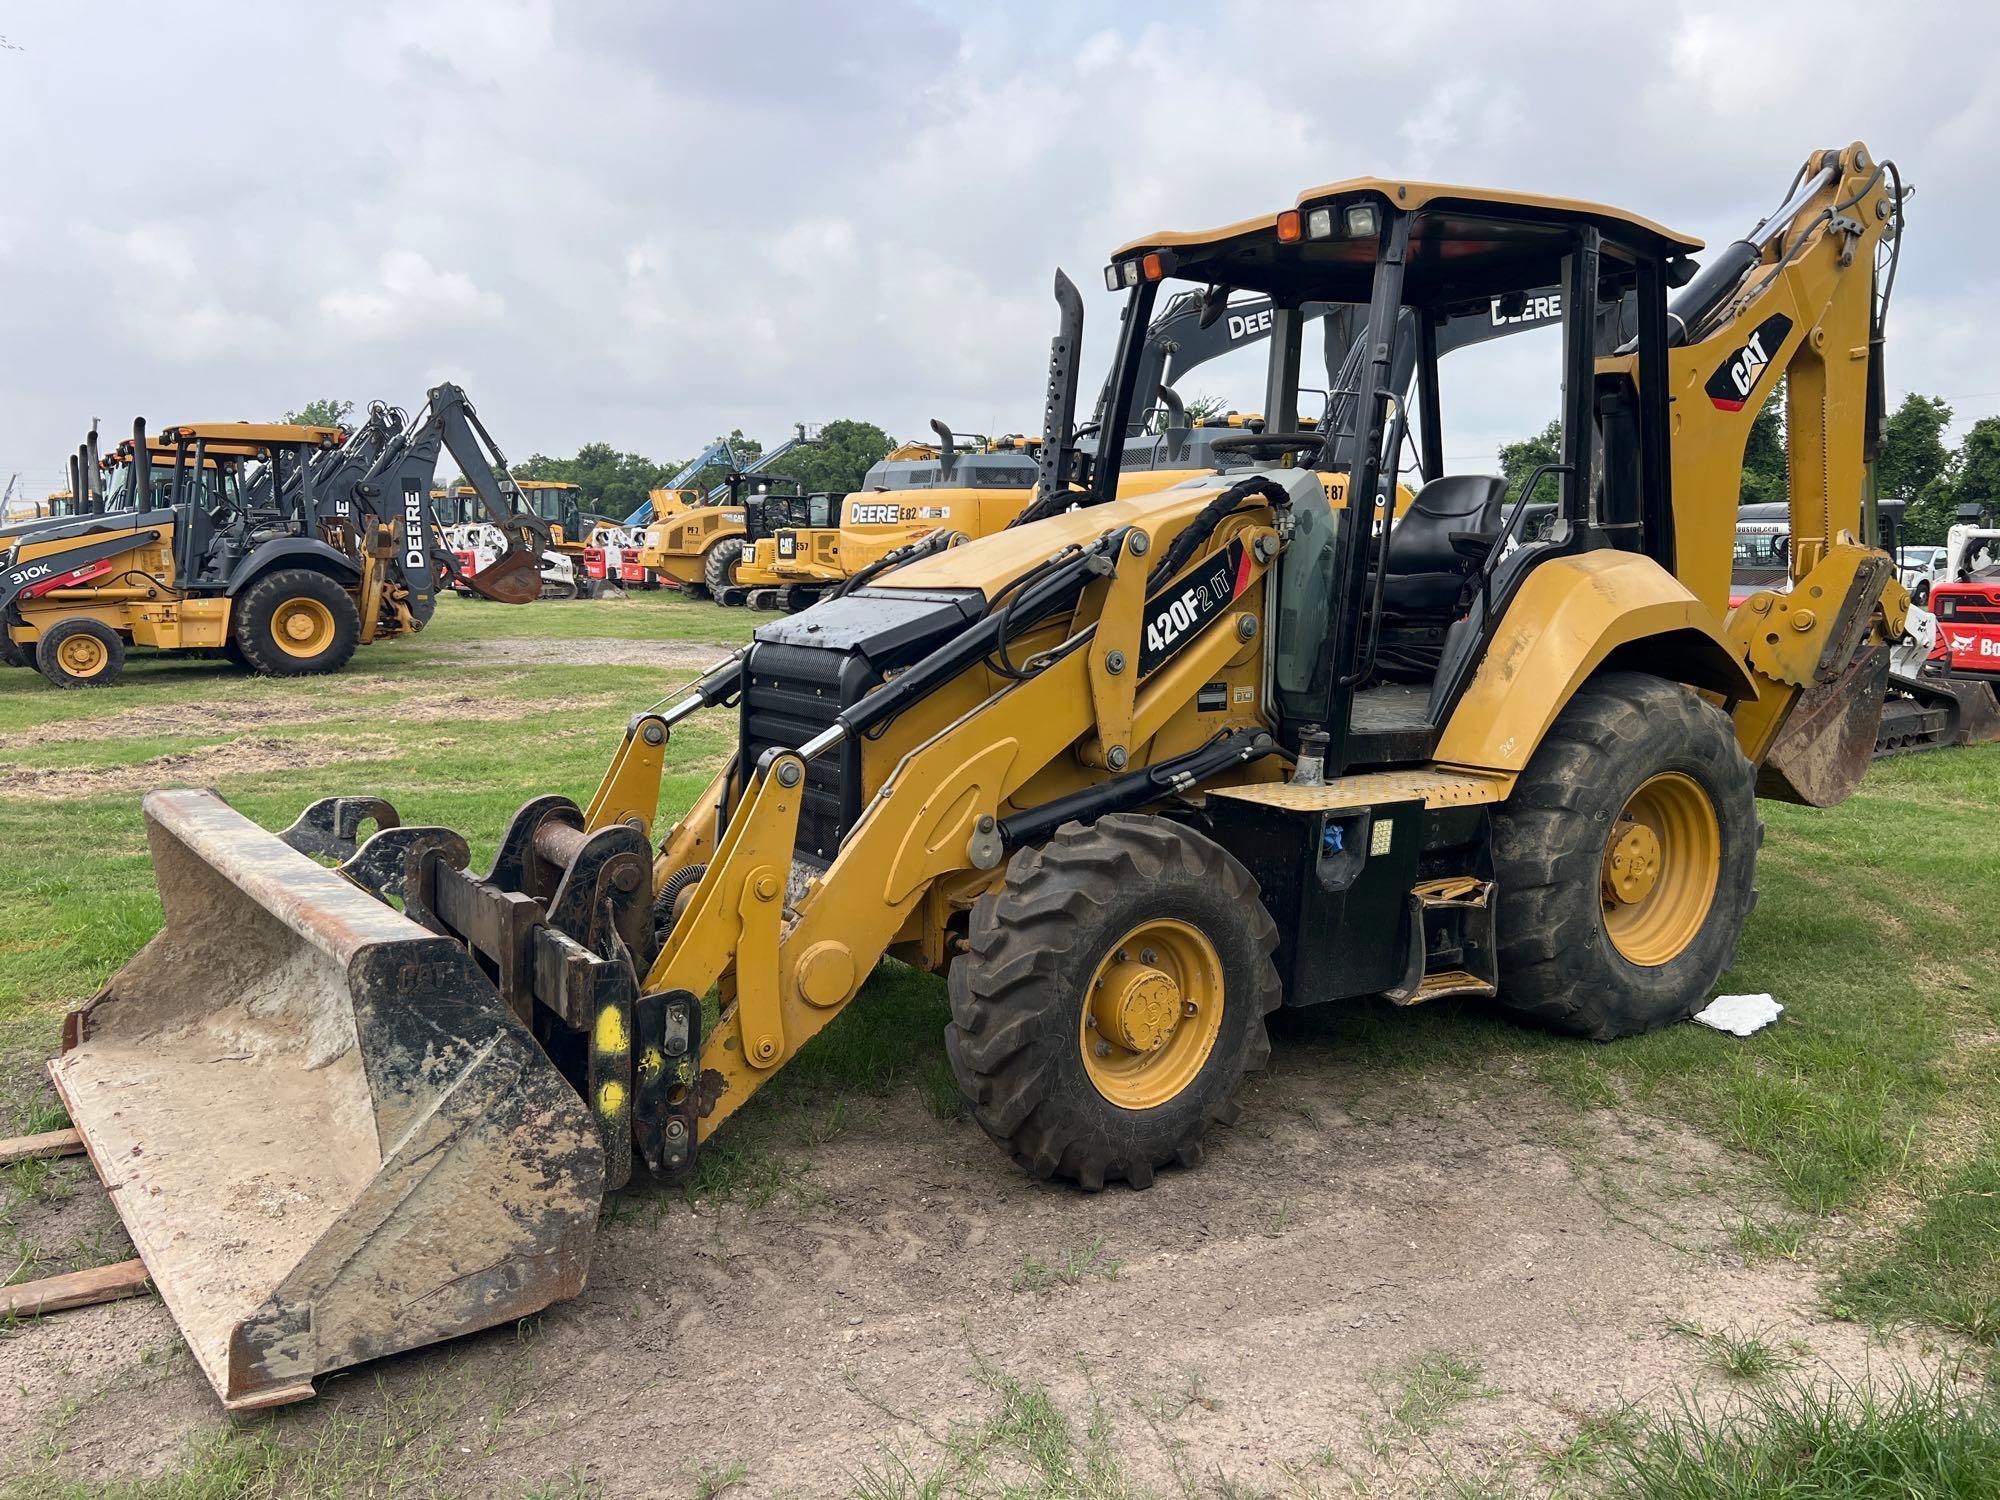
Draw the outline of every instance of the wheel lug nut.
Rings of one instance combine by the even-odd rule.
[[[1140,957],[1142,962],[1148,965],[1154,965],[1156,962],[1156,956],[1154,950],[1149,947],[1142,949]]]
[[[1190,1000],[1183,1003],[1183,1013],[1185,1016],[1192,1017],[1197,1014],[1197,1007],[1196,1003]]]
[[[1101,1058],[1109,1056],[1111,1049],[1109,1043],[1100,1039],[1095,1045],[1095,1055]]]

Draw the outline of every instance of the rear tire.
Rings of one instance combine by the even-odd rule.
[[[714,542],[702,555],[701,568],[703,581],[712,598],[720,599],[723,592],[731,585],[734,568],[744,550],[743,538],[731,537]]]
[[[259,578],[237,599],[232,621],[231,637],[245,663],[258,674],[272,676],[312,675],[336,671],[348,664],[358,644],[360,631],[358,611],[347,591],[327,575],[306,569],[282,569]]]
[[[30,655],[13,639],[9,628],[4,622],[0,622],[0,667],[26,668],[34,665]]]
[[[1270,1056],[1265,1017],[1281,1000],[1280,982],[1272,958],[1278,936],[1249,872],[1222,848],[1192,830],[1150,815],[1113,815],[1090,826],[1067,823],[1044,846],[1015,853],[1002,888],[979,899],[970,916],[968,949],[952,964],[946,1050],[960,1089],[980,1126],[1027,1171],[1038,1178],[1066,1178],[1094,1191],[1113,1178],[1146,1188],[1160,1165],[1197,1163],[1208,1125],[1235,1119],[1240,1081]]]
[[[43,633],[36,646],[36,664],[46,679],[57,687],[68,689],[107,686],[121,676],[124,660],[124,644],[116,632],[95,619],[73,618],[60,621]]]
[[[1728,716],[1683,686],[1638,673],[1609,673],[1587,682],[1560,712],[1493,824],[1500,1004],[1551,1029],[1604,1040],[1646,1032],[1684,1019],[1702,1006],[1733,959],[1745,920],[1755,902],[1754,867],[1761,831],[1755,810],[1755,770],[1739,750]]]

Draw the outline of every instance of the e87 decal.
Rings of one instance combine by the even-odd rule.
[[[1139,668],[1140,676],[1149,674],[1194,637],[1210,621],[1225,610],[1248,585],[1251,563],[1240,541],[1235,541],[1222,551],[1169,583],[1146,601],[1144,633]]]

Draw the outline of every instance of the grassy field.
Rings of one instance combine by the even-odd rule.
[[[1580,1113],[1609,1106],[1708,1134],[1768,1184],[1770,1209],[1742,1218],[1735,1243],[1746,1258],[1796,1263],[1835,1314],[1874,1326],[1915,1326],[1963,1351],[1971,1372],[1991,1371],[2000,1340],[2000,893],[2000,746],[1880,762],[1857,797],[1830,813],[1767,805],[1760,901],[1726,991],[1770,991],[1789,1008],[1783,1023],[1722,1053],[1694,1027],[1603,1048],[1523,1031],[1470,1004],[1314,1018],[1314,1032],[1385,1072],[1503,1066],[1527,1072]],[[620,645],[664,640],[730,646],[760,617],[655,596],[516,609],[448,601],[422,637],[364,651],[340,677],[289,683],[246,678],[219,662],[137,662],[117,689],[60,694],[29,672],[0,672],[0,1135],[52,1127],[61,1116],[39,1074],[63,1011],[91,993],[160,923],[137,798],[150,785],[212,785],[265,826],[284,826],[311,797],[363,789],[392,799],[405,819],[464,831],[479,862],[526,795],[554,791],[587,800],[628,716],[694,675],[698,665],[636,665]],[[2000,1441],[1988,1382],[1844,1394],[1766,1380],[1762,1396],[1731,1416],[1660,1410],[1598,1435],[1560,1475],[1542,1474],[1527,1492],[1639,1495],[1973,1495],[2000,1491]],[[787,1180],[786,1141],[835,1101],[915,1090],[939,1117],[958,1108],[942,1054],[943,987],[931,977],[885,968],[870,997],[832,1025],[710,1151],[695,1196],[757,1196]],[[1128,1494],[1095,1431],[1052,1410],[1032,1386],[995,1383],[992,1419],[953,1436],[955,1458],[939,1468],[888,1467],[854,1482],[865,1495]],[[187,1472],[116,1493],[167,1496],[330,1492],[270,1428],[191,1456]],[[15,1230],[16,1212],[56,1175],[32,1164],[0,1178],[0,1276],[15,1281],[87,1261],[91,1245],[38,1246]],[[669,813],[686,806],[727,754],[734,726],[717,713],[677,731],[666,790]],[[1412,1374],[1410,1420],[1477,1395],[1478,1371],[1439,1365]],[[6,1480],[21,1495],[83,1494],[32,1468]],[[688,1484],[705,1499],[733,1483],[718,1473]],[[1063,1280],[1063,1263],[1022,1275]]]

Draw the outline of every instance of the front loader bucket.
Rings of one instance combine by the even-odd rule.
[[[152,1278],[225,1406],[244,1409],[307,1398],[319,1373],[516,1319],[582,1290],[605,1176],[600,1140],[586,1107],[457,942],[433,934],[236,813],[210,792],[165,790],[144,798],[144,817],[165,913],[164,929],[65,1024],[64,1049],[50,1072]]]

